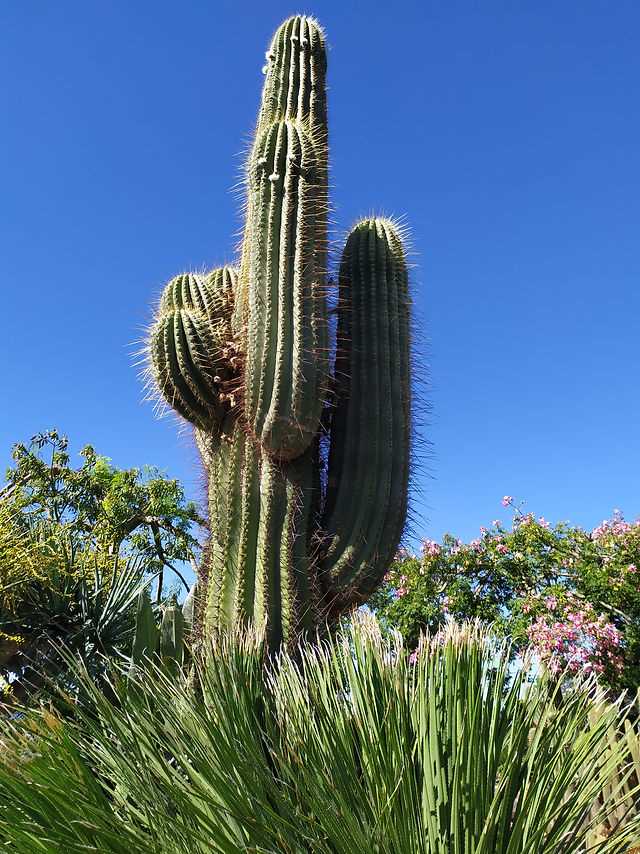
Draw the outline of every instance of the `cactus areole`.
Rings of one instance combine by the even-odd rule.
[[[365,601],[382,580],[400,542],[406,518],[409,465],[410,417],[409,299],[406,256],[398,228],[387,218],[369,218],[356,223],[345,243],[335,286],[327,276],[328,153],[325,38],[316,20],[298,15],[285,21],[275,34],[267,54],[266,75],[256,131],[246,167],[246,221],[238,268],[224,267],[206,274],[184,273],[171,280],[164,290],[149,340],[149,366],[154,385],[166,402],[192,425],[208,479],[210,536],[199,573],[196,621],[204,638],[249,622],[265,632],[271,648],[278,648],[335,621],[342,613]],[[334,305],[337,322],[330,327],[328,304]]]

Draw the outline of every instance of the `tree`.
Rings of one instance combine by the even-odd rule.
[[[8,470],[4,488],[0,492],[0,675],[20,698],[39,688],[45,678],[65,679],[66,665],[58,650],[61,644],[84,659],[89,670],[100,673],[107,657],[126,654],[130,649],[137,596],[142,588],[156,583],[156,605],[162,601],[165,572],[171,570],[182,585],[188,586],[179,564],[196,561],[200,545],[192,526],[204,524],[194,504],[185,500],[181,485],[151,469],[118,470],[89,445],[81,450],[82,464],[75,469],[70,463],[67,439],[54,430],[35,436],[28,447],[20,443],[13,448],[14,466]]]
[[[543,518],[525,512],[507,495],[502,503],[514,511],[511,531],[496,519],[489,528],[481,528],[481,536],[466,544],[447,534],[441,543],[425,539],[419,557],[401,550],[382,587],[369,603],[387,626],[398,629],[410,645],[416,646],[421,630],[435,630],[449,619],[461,620],[475,617],[494,622],[497,630],[512,637],[517,650],[532,642],[552,671],[594,671],[614,689],[636,688],[640,683],[640,520],[629,524],[617,513],[590,532],[561,522],[552,526]]]

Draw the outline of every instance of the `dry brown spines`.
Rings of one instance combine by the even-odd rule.
[[[230,356],[230,348],[236,348],[231,329],[231,313],[233,305],[233,286],[237,273],[231,268],[221,268],[206,275],[186,273],[175,277],[166,285],[161,298],[158,313],[149,335],[150,371],[158,392],[170,406],[185,418],[202,429],[215,428],[221,421],[230,407],[237,389],[239,372],[238,358],[235,350]]]

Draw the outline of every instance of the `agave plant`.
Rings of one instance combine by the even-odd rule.
[[[364,619],[342,637],[301,647],[295,659],[286,653],[265,669],[264,641],[252,635],[222,637],[201,673],[196,695],[189,683],[152,666],[139,670],[135,690],[126,678],[113,686],[118,702],[111,702],[85,678],[87,703],[76,709],[74,722],[63,722],[47,713],[4,727],[0,787],[0,840],[14,852],[158,852],[174,854],[221,852],[431,854],[577,854],[627,851],[640,832],[637,816],[587,849],[587,835],[615,811],[623,783],[613,786],[605,803],[597,796],[616,769],[625,769],[626,752],[607,735],[623,716],[618,707],[601,703],[591,681],[571,687],[559,700],[544,675],[531,680],[524,669],[513,671],[507,644],[498,642],[476,625],[456,626],[423,641],[416,659],[396,639],[384,640],[375,624]]]
[[[83,659],[89,671],[98,679],[104,670],[109,657],[125,658],[129,653],[134,635],[136,598],[151,582],[146,562],[135,556],[127,558],[101,551],[78,550],[63,527],[41,524],[30,532],[29,538],[16,536],[10,575],[0,564],[0,678],[9,689],[8,693],[21,702],[32,699],[51,681],[67,684],[70,674],[61,647]],[[0,518],[0,533],[4,531],[8,545],[7,531]]]

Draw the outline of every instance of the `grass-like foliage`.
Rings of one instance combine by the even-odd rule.
[[[3,724],[0,772],[0,842],[11,852],[102,852],[182,854],[198,852],[315,852],[397,854],[581,854],[588,833],[615,807],[619,792],[614,788],[603,806],[597,795],[627,761],[625,742],[611,742],[610,731],[621,719],[620,709],[602,702],[592,680],[566,688],[562,695],[542,676],[533,680],[510,664],[509,649],[475,624],[451,628],[423,641],[416,657],[403,650],[399,640],[383,640],[375,623],[364,620],[339,639],[301,648],[294,659],[284,655],[275,666],[265,666],[263,643],[250,635],[221,641],[207,667],[179,680],[151,668],[140,670],[138,681],[114,680],[115,697],[108,699],[86,678],[82,701],[68,720],[34,712],[18,723]],[[592,852],[627,851],[639,837],[638,822],[622,822],[615,836],[597,843]]]

